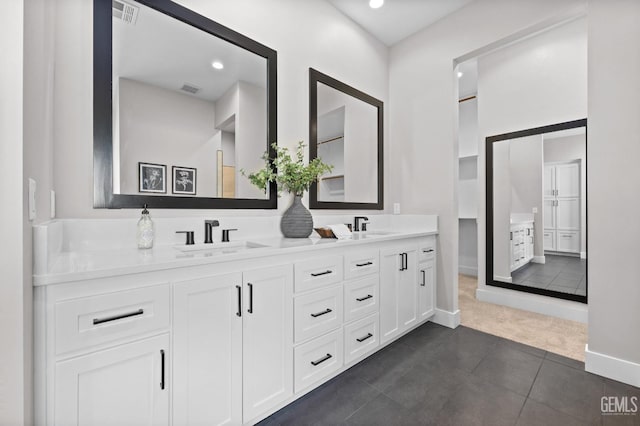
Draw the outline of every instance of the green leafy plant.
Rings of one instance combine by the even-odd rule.
[[[312,183],[316,182],[320,176],[333,170],[333,166],[325,163],[319,158],[313,159],[308,165],[304,166],[304,150],[305,144],[300,140],[293,158],[288,149],[284,147],[278,147],[276,143],[271,144],[276,153],[276,157],[272,160],[266,151],[261,158],[265,161],[265,167],[254,173],[247,174],[243,168],[241,171],[242,175],[248,178],[252,184],[261,189],[266,190],[270,182],[275,182],[278,186],[279,192],[283,189],[297,196],[302,196],[305,191],[308,191]]]

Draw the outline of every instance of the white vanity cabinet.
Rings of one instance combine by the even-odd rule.
[[[512,224],[510,228],[510,270],[513,272],[533,260],[534,254],[534,228],[533,221],[524,221],[526,222]]]
[[[407,245],[381,250],[380,255],[381,262],[380,271],[380,297],[383,302],[380,309],[380,322],[381,342],[384,343],[389,341],[414,325],[417,321],[417,307],[416,303],[417,297],[417,247],[413,245]]]

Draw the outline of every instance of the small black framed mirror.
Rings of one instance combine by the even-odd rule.
[[[264,151],[276,155],[270,144],[277,141],[277,52],[204,16],[169,0],[94,0],[94,208],[139,208],[145,204],[153,208],[206,209],[277,209],[277,188],[272,184],[266,192],[255,188],[241,173],[242,169],[250,171],[262,168]]]
[[[486,281],[487,285],[585,303],[588,299],[587,236],[587,118],[486,137]]]
[[[359,209],[380,210],[384,209],[383,178],[383,102],[350,86],[314,69],[309,68],[310,91],[310,142],[309,146],[310,160],[319,157],[325,162],[335,167],[330,175],[321,177],[310,189],[310,209]]]

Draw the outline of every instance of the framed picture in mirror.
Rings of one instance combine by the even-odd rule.
[[[142,193],[166,193],[166,165],[138,162],[138,179],[139,185],[138,190]]]
[[[173,194],[196,195],[196,183],[197,169],[193,168],[181,167],[173,166],[172,171],[173,169]]]

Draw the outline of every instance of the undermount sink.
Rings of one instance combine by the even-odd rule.
[[[397,234],[397,232],[385,231],[362,231],[360,232],[353,232],[352,234],[352,238],[355,239],[361,239],[374,238],[391,235]]]
[[[236,253],[252,249],[269,247],[267,245],[249,241],[240,241],[238,242],[230,242],[207,244],[181,245],[174,246],[176,249],[182,252],[214,252],[222,254],[232,253]]]

